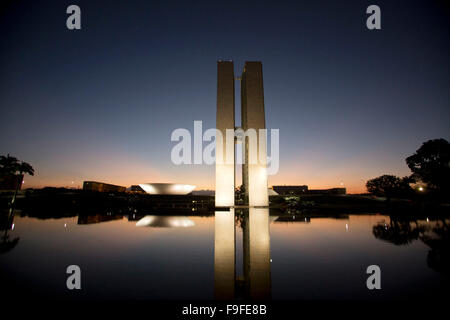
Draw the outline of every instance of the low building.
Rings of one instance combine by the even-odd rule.
[[[317,194],[334,195],[339,195],[346,194],[346,188],[331,188],[329,189],[312,189],[308,191],[308,194]]]
[[[126,191],[126,187],[101,182],[91,181],[84,181],[83,184],[83,190],[95,191],[102,192],[124,192]]]
[[[138,185],[131,185],[130,187],[126,189],[127,192],[134,193],[145,193],[143,194],[147,193]]]
[[[77,224],[79,225],[94,224],[116,220],[120,220],[123,219],[123,215],[112,215],[106,214],[108,215],[102,214],[99,214],[95,215],[87,215],[89,216],[83,215],[79,215]]]
[[[189,194],[193,195],[198,196],[215,196],[215,191],[213,190],[194,190]]]
[[[282,195],[294,195],[307,194],[308,190],[308,186],[306,185],[301,185],[297,186],[273,186],[272,188],[277,194]]]
[[[281,195],[287,196],[288,195],[339,195],[346,194],[346,188],[341,188],[319,189],[308,189],[308,185],[300,185],[296,186],[290,185],[292,186],[274,186],[272,187],[274,191]]]

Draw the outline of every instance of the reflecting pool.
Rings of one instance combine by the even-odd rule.
[[[261,299],[333,299],[397,299],[441,297],[447,293],[449,274],[449,220],[426,218],[410,221],[377,214],[339,215],[330,216],[276,215],[265,209],[217,211],[205,216],[111,215],[84,215],[54,219],[45,219],[23,216],[17,211],[9,230],[3,230],[1,236],[0,267],[2,290],[20,294],[22,298],[92,299],[234,299],[250,298]],[[66,286],[67,275],[66,270],[69,265],[78,265],[81,270],[81,290],[68,290]],[[368,290],[366,268],[371,265],[378,265],[381,270],[381,290]]]

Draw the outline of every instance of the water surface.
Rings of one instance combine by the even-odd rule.
[[[2,288],[20,294],[22,298],[97,299],[211,299],[232,294],[238,299],[250,296],[277,299],[387,299],[428,298],[447,294],[448,280],[448,220],[431,220],[399,221],[383,215],[342,215],[338,217],[274,216],[263,211],[241,214],[236,219],[218,212],[210,216],[184,216],[164,217],[151,215],[138,217],[116,216],[85,216],[55,219],[43,219],[15,216],[13,230],[7,231],[8,241],[18,239],[13,247],[0,255],[0,265]],[[70,265],[79,265],[82,273],[82,289],[69,291],[66,287],[66,268]],[[366,286],[366,267],[374,264],[381,267],[381,290],[368,290]]]

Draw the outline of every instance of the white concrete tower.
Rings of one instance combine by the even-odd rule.
[[[245,158],[243,166],[243,182],[250,207],[264,207],[269,205],[268,192],[267,165],[267,159],[266,130],[260,131],[262,129],[266,129],[265,120],[264,97],[262,66],[262,62],[246,62],[243,71],[241,83],[241,110],[242,128],[246,133],[243,145]],[[253,130],[257,137],[252,139],[249,130]]]
[[[235,179],[234,140],[235,118],[235,106],[234,65],[232,61],[218,61],[217,68],[217,103],[216,126],[217,131],[216,142],[216,168],[215,207],[230,207],[234,206]],[[232,136],[227,139],[227,131],[233,132]],[[221,133],[222,139],[219,138],[219,132]]]
[[[243,152],[244,156],[243,175],[243,183],[250,207],[265,207],[269,206],[267,170],[267,150],[262,70],[262,62],[246,62],[244,68],[241,79],[241,111],[242,127],[244,131]],[[217,131],[216,142],[216,190],[215,203],[216,207],[234,207],[235,170],[234,137],[235,122],[234,77],[234,67],[232,61],[218,61],[217,113],[216,124]]]

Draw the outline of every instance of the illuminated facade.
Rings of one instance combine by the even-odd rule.
[[[243,153],[245,156],[242,170],[243,174],[243,184],[245,188],[245,192],[248,197],[249,206],[269,206],[269,200],[268,195],[267,164],[266,135],[261,136],[260,129],[266,129],[265,122],[265,117],[263,87],[262,65],[261,62],[246,62],[244,68],[241,80],[241,107],[242,129],[246,132],[250,129],[256,130],[257,135],[255,140],[256,144],[252,149],[250,137],[246,136],[243,142]]]
[[[243,152],[244,156],[243,173],[243,183],[250,207],[265,207],[269,205],[267,185],[267,164],[266,135],[265,130],[260,133],[260,129],[266,129],[265,120],[262,69],[262,62],[246,62],[241,79],[241,112],[243,136]],[[217,82],[217,110],[216,127],[221,136],[222,140],[216,136],[216,184],[215,203],[216,207],[234,207],[235,173],[235,156],[234,152],[235,136],[235,87],[234,66],[232,61],[218,61]],[[252,129],[255,135],[249,134]]]
[[[235,88],[234,83],[234,65],[232,61],[219,61],[217,67],[217,103],[216,126],[217,131],[221,133],[223,138],[221,139],[216,138],[216,167],[215,176],[216,180],[215,203],[215,207],[230,207],[234,206],[235,172],[234,138],[235,120],[235,107],[234,92]],[[227,130],[232,130],[233,134],[232,139],[226,139]]]

